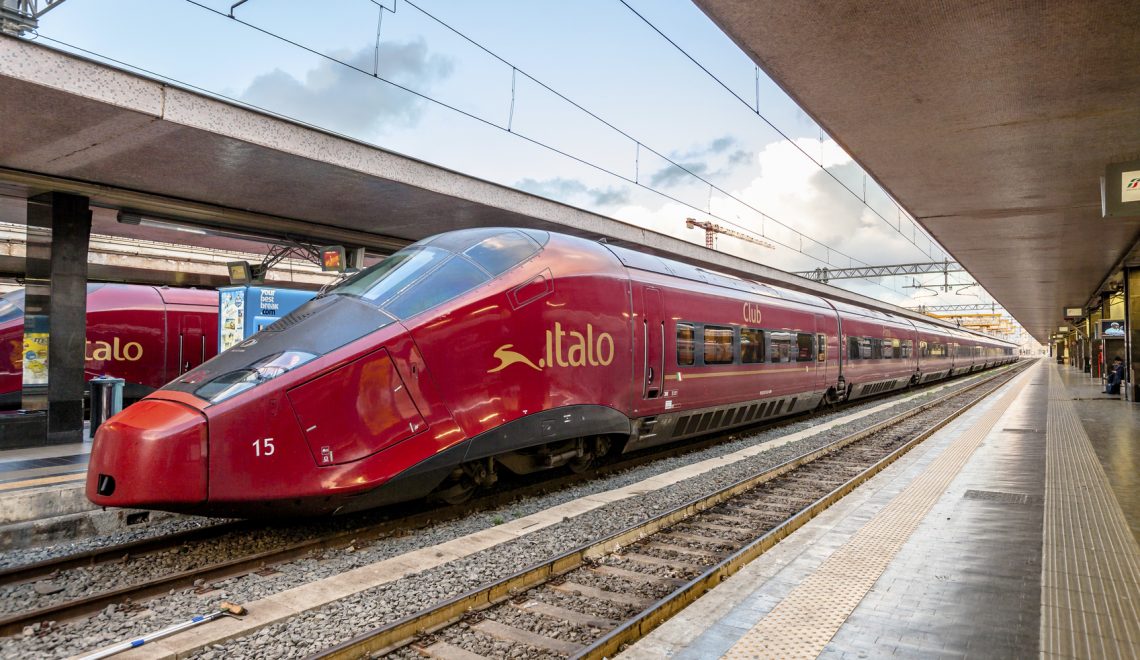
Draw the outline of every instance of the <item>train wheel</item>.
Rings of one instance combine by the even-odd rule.
[[[437,491],[433,494],[432,498],[450,505],[460,504],[467,501],[471,498],[477,487],[474,481],[465,475],[455,481],[449,486]]]
[[[481,460],[467,463],[456,469],[431,497],[447,504],[460,504],[470,499],[479,486],[491,486],[498,480],[494,468],[494,459],[488,457],[485,461]]]
[[[610,448],[610,442],[608,438],[604,436],[598,436],[591,441],[583,449],[582,455],[569,461],[567,464],[571,471],[577,474],[582,474],[591,470],[597,465],[598,461],[608,453]]]

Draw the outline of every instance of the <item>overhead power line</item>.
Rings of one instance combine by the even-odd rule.
[[[810,271],[801,271],[793,274],[824,283],[838,279],[860,279],[890,276],[936,273],[964,272],[963,268],[955,262],[951,261],[929,262],[848,268],[842,269],[820,268]]]
[[[322,58],[336,63],[489,126],[503,131],[601,172],[657,194],[664,198],[743,230],[753,230],[713,212],[711,208],[712,193],[716,192],[754,212],[764,221],[774,222],[797,237],[799,246],[768,236],[764,237],[775,243],[824,264],[834,265],[830,260],[832,255],[844,258],[851,264],[866,264],[861,260],[819,241],[770,215],[694,172],[690,168],[646,144],[495,53],[454,27],[409,0],[405,0],[397,5],[409,6],[512,69],[512,79],[521,75],[581,112],[627,139],[636,146],[638,154],[643,150],[656,156],[672,167],[689,175],[709,188],[710,207],[702,208],[642,182],[636,171],[633,177],[615,171],[521,133],[511,125],[518,109],[512,92],[511,116],[507,125],[485,118],[383,77],[376,71],[368,70],[314,49],[277,33],[208,6],[197,0],[184,0],[189,4],[220,17],[228,19]],[[813,243],[825,252],[825,259],[805,251],[805,240],[809,249]],[[392,9],[378,5],[380,12],[397,13]]]
[[[982,311],[989,310],[995,314],[1001,307],[995,303],[974,303],[972,304],[921,305],[906,308],[922,313],[955,312]]]
[[[909,238],[902,230],[902,209],[894,199],[890,199],[896,209],[898,226],[892,225],[890,221],[867,202],[866,192],[867,172],[863,170],[863,192],[861,196],[813,157],[778,127],[760,111],[759,94],[759,76],[762,70],[754,64],[757,80],[755,105],[748,102],[683,48],[643,15],[635,9],[625,0],[617,0],[625,7],[715,82],[763,121],[773,130],[799,151],[868,208],[886,224],[914,245],[917,250],[922,251],[913,232]],[[923,230],[923,235],[927,240],[929,249],[923,253],[933,258],[929,248],[935,245],[933,238]],[[908,213],[908,218],[917,230],[918,224]],[[885,192],[885,188],[876,181],[875,183]],[[820,141],[822,145],[822,128],[820,128]]]

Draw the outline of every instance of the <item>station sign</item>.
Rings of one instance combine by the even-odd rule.
[[[1070,331],[1068,327],[1066,326],[1061,326],[1058,328],[1058,332],[1064,334],[1069,332]]]
[[[1083,316],[1083,307],[1065,307],[1064,310],[1064,316],[1067,318],[1079,318]]]
[[[1140,160],[1121,163],[1111,163],[1106,166],[1105,174],[1101,179],[1102,218],[1140,216]]]

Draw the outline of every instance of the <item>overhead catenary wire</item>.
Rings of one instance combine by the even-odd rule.
[[[168,80],[189,89],[196,90],[213,97],[232,101],[260,111],[356,141],[355,137],[347,135],[285,115],[277,111],[213,91],[155,71],[101,54],[61,40],[41,34],[36,36],[69,49],[95,57],[156,78]],[[327,55],[240,19],[234,18],[239,23],[266,35],[409,93],[486,125],[502,130],[507,129],[488,120],[379,76],[371,72]],[[674,196],[564,151],[518,132],[511,132],[512,135],[586,166],[647,190],[673,202],[731,225],[752,231],[728,219]],[[818,241],[794,229],[788,228],[802,239],[800,247],[790,245],[774,237],[766,236],[772,242],[797,252],[819,263],[834,265],[830,260],[831,253],[847,258],[849,266],[856,263],[867,265],[866,263]],[[828,258],[823,259],[802,250],[802,241],[805,238],[824,249]],[[216,15],[229,18],[227,14],[202,5],[194,0],[185,0],[189,3]],[[786,227],[782,222],[754,208],[760,214],[762,226],[766,219]],[[868,279],[869,283],[897,294],[899,289]],[[637,157],[640,161],[640,150],[646,146],[636,141]],[[673,164],[672,159],[663,158]]]
[[[190,4],[220,17],[235,21],[249,28],[322,58],[388,84],[396,88],[491,127],[496,128],[598,171],[654,193],[662,197],[746,231],[753,231],[727,217],[719,215],[613,170],[597,164],[468,111],[359,67],[250,22],[208,6],[197,0],[184,0]],[[832,253],[848,259],[849,263],[868,264],[859,259],[809,236],[732,194],[602,118],[553,88],[532,76],[409,0],[404,0],[402,4],[414,8],[425,16],[533,82],[573,107],[668,163],[710,187],[710,193],[714,191],[732,199],[763,217],[776,223],[796,235]],[[769,240],[821,263],[832,264],[798,247],[770,236],[765,236]],[[381,6],[381,11],[392,11]],[[512,104],[511,121],[514,113]]]
[[[907,236],[901,229],[901,208],[893,198],[892,203],[900,213],[900,223],[898,227],[892,226],[888,219],[867,203],[867,195],[866,184],[868,176],[864,170],[862,197],[852,190],[832,172],[822,165],[822,154],[819,160],[815,159],[763,114],[760,110],[760,79],[761,71],[759,67],[755,66],[755,105],[751,104],[706,67],[647,18],[635,9],[625,0],[617,0],[638,18],[732,96],[755,114],[786,141],[808,158],[817,164],[823,171],[868,208],[872,212],[903,237]],[[923,234],[928,240],[927,256],[934,258],[929,249],[934,244],[924,230]],[[911,242],[917,250],[922,251],[912,230]],[[917,228],[917,223],[907,215],[913,227]],[[820,142],[822,147],[823,128],[819,127],[821,135]]]
[[[506,132],[530,143],[593,169],[651,192],[675,203],[747,231],[754,231],[730,219],[711,212],[711,207],[703,208],[640,182],[640,151],[644,148],[664,161],[709,186],[709,204],[714,190],[758,213],[762,228],[761,235],[778,244],[820,263],[834,265],[830,259],[833,254],[847,259],[848,266],[865,262],[817,240],[786,224],[717,186],[671,158],[657,151],[526,73],[407,0],[405,4],[412,7],[512,68],[512,78],[520,73],[577,109],[635,143],[636,149],[634,179],[531,137],[512,130],[497,123],[380,76],[378,71],[369,71],[309,47],[303,44],[244,20],[212,8],[194,0],[185,0],[190,4],[218,16],[235,21],[248,28],[379,81],[486,125]],[[130,64],[48,37],[43,37],[66,47],[98,57],[159,78],[163,78],[218,98],[228,99],[259,110],[294,121],[298,120],[270,109],[212,91]],[[799,247],[765,234],[763,227],[766,220],[771,220],[799,237]],[[804,240],[825,250],[825,259],[804,251],[802,244]],[[873,284],[897,293],[897,289],[869,280]],[[381,12],[395,10],[373,1]],[[330,130],[319,126],[313,126],[324,131]],[[513,122],[513,110],[508,122]]]

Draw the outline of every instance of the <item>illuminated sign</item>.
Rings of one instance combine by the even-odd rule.
[[[1069,307],[1064,309],[1064,316],[1067,318],[1078,318],[1083,316],[1083,308],[1079,307]]]
[[[321,249],[321,266],[323,271],[330,272],[344,272],[346,268],[346,258],[344,246],[326,246]]]

